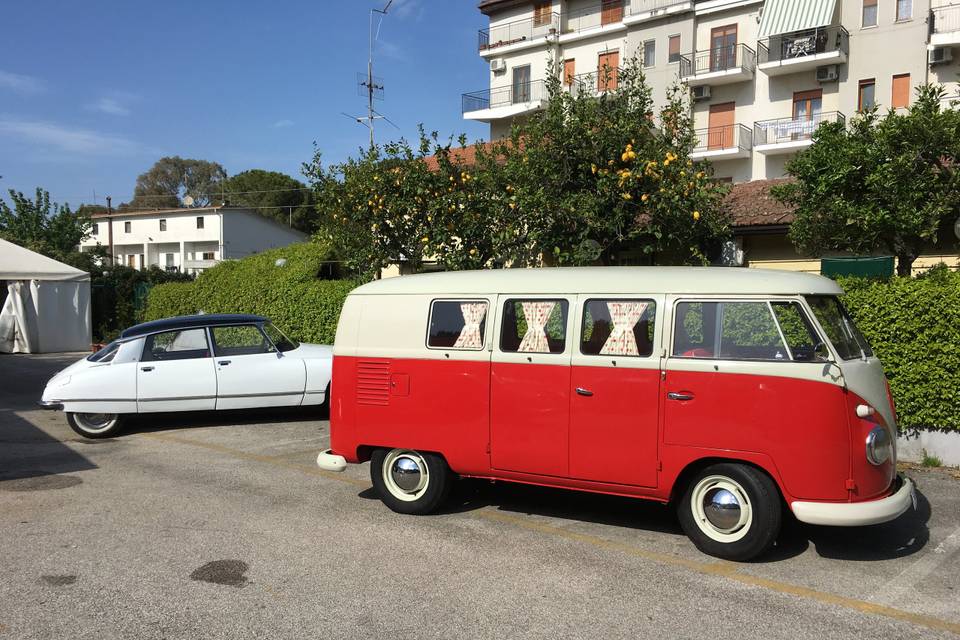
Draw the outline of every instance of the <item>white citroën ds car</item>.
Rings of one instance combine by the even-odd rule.
[[[102,349],[59,372],[47,384],[40,403],[43,408],[65,410],[70,427],[85,438],[102,438],[116,435],[126,414],[232,409],[326,404],[329,396],[332,358],[332,347],[298,342],[287,337],[266,318],[254,315],[211,314],[177,317],[144,323],[127,329],[115,340]]]

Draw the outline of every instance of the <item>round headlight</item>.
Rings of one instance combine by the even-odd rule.
[[[867,436],[866,441],[866,457],[871,464],[880,465],[890,459],[892,450],[892,445],[889,433],[885,428],[879,426],[872,429]]]

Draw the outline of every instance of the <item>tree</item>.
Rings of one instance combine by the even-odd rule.
[[[262,215],[276,220],[306,233],[312,233],[316,227],[316,218],[311,191],[305,184],[283,173],[254,169],[237,174],[224,181],[223,189],[228,203],[233,206],[242,206],[255,208]]]
[[[549,98],[546,107],[513,127],[510,141],[497,151],[506,157],[508,205],[524,227],[529,256],[542,255],[550,263],[562,265],[617,262],[623,252],[639,252],[650,263],[706,264],[729,233],[729,219],[721,204],[726,188],[711,181],[709,165],[689,159],[695,143],[688,92],[682,85],[672,87],[659,117],[659,126],[655,126],[653,101],[638,60],[634,58],[621,70],[605,69],[597,76],[564,87],[559,69],[553,69],[546,83]],[[598,87],[612,87],[616,89],[598,92]]]
[[[182,206],[184,197],[189,196],[194,200],[192,206],[207,206],[219,201],[227,175],[221,164],[203,160],[187,159],[174,156],[161,158],[147,171],[137,178],[133,201],[120,205],[119,210],[170,208]]]
[[[6,201],[0,200],[0,237],[52,258],[73,264],[78,261],[77,248],[81,241],[88,237],[92,224],[88,215],[71,212],[69,205],[60,205],[51,201],[47,191],[37,187],[34,199],[30,199],[23,194],[12,189],[8,191],[13,207],[9,206]]]
[[[940,108],[945,93],[939,85],[924,85],[917,88],[917,99],[905,114],[891,110],[882,116],[873,108],[853,118],[848,128],[842,122],[821,124],[815,133],[812,146],[788,161],[786,170],[796,181],[775,187],[772,191],[775,197],[795,207],[795,218],[789,233],[791,239],[801,252],[811,255],[833,250],[867,254],[880,249],[897,257],[897,273],[902,276],[910,275],[913,263],[924,247],[936,241],[939,230],[945,222],[955,217],[960,199],[960,179],[956,164],[960,156],[960,112]]]

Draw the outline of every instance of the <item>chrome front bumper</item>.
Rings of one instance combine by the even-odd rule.
[[[37,401],[37,405],[41,408],[47,410],[63,410],[63,406],[62,402],[52,401],[47,401],[41,400]]]
[[[895,519],[911,508],[917,509],[917,500],[914,486],[911,479],[899,475],[900,486],[892,495],[882,499],[851,503],[829,503],[796,501],[791,504],[791,509],[798,520],[810,524],[833,526],[861,526],[882,523]]]
[[[335,472],[341,472],[345,470],[347,464],[345,458],[342,456],[331,453],[330,449],[319,452],[317,459],[317,466],[323,470]]]

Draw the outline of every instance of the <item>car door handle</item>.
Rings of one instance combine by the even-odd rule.
[[[230,364],[231,362],[231,360],[220,360],[222,361],[218,361],[218,365],[225,366]]]
[[[593,396],[593,392],[584,388],[578,386],[575,390],[578,395],[584,396],[588,397]]]
[[[154,370],[154,367],[152,366],[143,366],[142,368],[141,366],[141,371],[145,372],[149,372]]]
[[[666,395],[670,400],[687,401],[694,399],[694,394],[687,392],[670,392]]]

